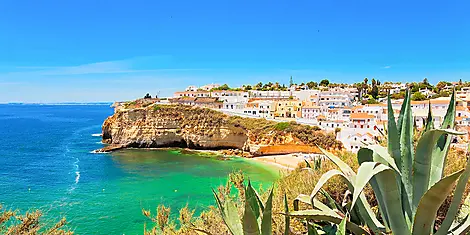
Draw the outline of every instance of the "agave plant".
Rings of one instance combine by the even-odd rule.
[[[333,176],[339,176],[347,183],[349,190],[353,192],[350,211],[357,212],[357,220],[347,219],[346,224],[347,230],[354,234],[375,234],[424,235],[435,234],[439,235],[450,234],[467,234],[470,230],[470,214],[467,214],[464,220],[458,223],[454,222],[470,175],[470,163],[468,159],[466,168],[443,177],[444,167],[452,136],[466,134],[454,131],[455,107],[455,91],[451,98],[449,106],[440,130],[434,128],[430,106],[427,121],[423,133],[419,139],[415,149],[413,143],[413,121],[410,102],[410,95],[408,90],[396,123],[390,99],[388,97],[388,119],[387,148],[377,145],[371,145],[359,150],[358,155],[359,167],[357,173],[337,157],[321,148],[323,152],[334,164],[338,165],[339,170],[332,170],[326,173],[321,177],[310,195],[299,195],[297,201],[309,203],[314,209],[290,212],[289,217],[306,218],[319,221],[328,221],[339,225],[345,216],[318,201],[315,197],[325,183]],[[439,228],[435,230],[436,213],[446,198],[454,191],[453,198],[445,218]],[[362,191],[368,183],[372,186],[378,204],[379,216],[374,214]],[[366,225],[368,229],[363,229],[362,225]]]
[[[240,218],[235,202],[228,197],[222,202],[213,189],[213,193],[218,207],[224,221],[232,235],[268,235],[272,234],[272,207],[273,189],[271,189],[267,200],[264,205],[258,194],[252,186],[249,180],[246,188],[244,204],[244,212],[242,218]]]

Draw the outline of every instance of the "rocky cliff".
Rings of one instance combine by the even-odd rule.
[[[299,152],[295,146],[302,146],[302,150],[310,149],[311,153],[315,148],[311,146],[317,145],[327,148],[341,148],[341,143],[336,141],[333,134],[326,134],[311,127],[290,123],[279,123],[262,119],[241,118],[229,116],[213,110],[181,105],[153,105],[125,108],[117,108],[114,114],[106,119],[102,128],[102,134],[103,142],[110,145],[102,150],[103,151],[126,147],[148,148],[171,147],[182,147],[194,149],[208,149],[212,150],[229,149],[237,149],[249,152],[253,155],[266,154],[276,154],[283,145],[281,153],[292,152]],[[278,146],[274,148],[266,148],[266,147]],[[268,150],[275,149],[274,153]]]

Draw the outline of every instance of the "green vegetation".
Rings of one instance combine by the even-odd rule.
[[[325,86],[325,87],[329,85],[330,83],[328,79],[324,79],[320,81],[320,86]]]
[[[347,217],[342,216],[330,207],[315,203],[315,197],[323,185],[333,176],[340,176],[353,194],[349,208],[350,216],[346,222],[347,230],[353,234],[364,234],[360,225],[367,225],[367,234],[451,234],[467,234],[470,230],[470,214],[467,214],[466,219],[459,223],[454,222],[465,193],[470,175],[470,161],[466,160],[465,167],[444,176],[444,168],[451,139],[451,135],[465,134],[449,129],[434,129],[432,125],[432,118],[427,121],[425,130],[419,139],[415,151],[413,143],[413,124],[410,101],[410,92],[407,92],[397,124],[393,115],[391,102],[389,97],[388,104],[389,118],[388,123],[387,148],[377,145],[371,145],[359,150],[357,157],[360,164],[356,174],[351,167],[333,154],[323,151],[326,156],[340,169],[326,172],[317,183],[310,196],[300,195],[301,201],[312,206],[311,210],[299,210],[287,214],[291,217],[325,221],[336,224],[342,223],[342,219]],[[455,116],[455,95],[454,93],[442,125],[453,129]],[[363,191],[369,182],[372,188],[378,205],[379,213],[375,215]],[[447,213],[441,217],[437,216],[439,209],[446,201],[456,186]],[[435,223],[439,219],[439,224]]]
[[[290,127],[290,122],[280,122],[274,125],[274,129],[278,130],[279,131],[283,131]]]
[[[420,92],[416,92],[411,96],[411,100],[416,101],[422,101],[427,99],[427,97]]]
[[[161,109],[161,106],[159,105],[154,105],[153,108],[154,111],[157,111]]]
[[[48,227],[42,220],[43,213],[37,210],[23,214],[18,214],[18,211],[4,210],[0,204],[0,234],[13,235],[19,234],[38,235],[71,235],[75,233],[66,229],[64,231],[64,227],[66,224],[65,218],[62,219],[54,225]]]

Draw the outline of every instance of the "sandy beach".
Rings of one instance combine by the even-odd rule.
[[[287,154],[283,155],[273,155],[257,157],[252,158],[253,160],[262,162],[270,164],[280,168],[289,170],[293,170],[297,167],[299,163],[304,162],[303,157],[302,157],[298,154]]]

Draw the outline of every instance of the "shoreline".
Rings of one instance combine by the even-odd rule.
[[[296,167],[297,168],[298,164],[304,162],[303,158],[299,156],[302,153],[291,153],[291,154],[269,155],[260,156],[251,158],[252,160],[274,166],[281,169],[289,171],[293,171]]]
[[[253,157],[244,157],[236,155],[227,155],[223,153],[218,150],[207,150],[195,149],[171,147],[155,148],[138,148],[126,147],[122,147],[109,152],[129,149],[130,150],[175,150],[186,151],[190,154],[192,152],[196,154],[215,155],[226,157],[237,157],[245,159],[251,161],[268,165],[282,170],[293,171],[297,167],[299,163],[304,162],[304,160],[300,155],[304,154],[302,153],[276,154],[277,155],[264,155]],[[97,152],[95,149],[94,153],[110,153],[108,152]]]

